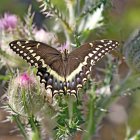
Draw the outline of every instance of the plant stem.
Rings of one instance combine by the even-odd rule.
[[[94,109],[95,111],[94,105],[94,101],[90,101],[89,110],[89,116],[87,126],[86,132],[87,131],[84,135],[83,140],[90,140],[92,135],[93,135],[94,131],[95,131],[95,127],[94,114]]]
[[[33,135],[32,136],[32,140],[40,140],[41,138],[39,130],[39,128],[36,123],[35,121],[36,121],[33,115],[30,117],[29,116],[29,121],[31,126]]]
[[[90,91],[90,97],[89,101],[90,99],[89,104],[89,112],[87,120],[87,125],[86,132],[83,137],[83,140],[88,140],[86,139],[90,140],[93,134],[95,133],[96,127],[95,118],[94,120],[95,116],[94,118],[95,110],[95,102],[96,98],[95,94],[94,90],[95,91],[94,87],[95,89],[94,85],[93,87]]]
[[[23,135],[25,140],[28,140],[27,133],[25,130],[25,129],[19,117],[19,115],[13,115],[13,118],[17,125],[20,130],[21,134]]]

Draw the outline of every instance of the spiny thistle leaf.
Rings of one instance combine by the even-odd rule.
[[[64,16],[58,9],[51,1],[52,0],[38,0],[36,1],[40,3],[39,9],[40,8],[42,13],[47,17],[49,16],[47,15],[50,15],[51,12],[56,18],[60,19],[60,20],[64,25],[67,29],[71,30],[71,29]]]
[[[54,129],[56,130],[56,139],[66,139],[70,136],[75,134],[77,130],[78,131],[81,130],[80,125],[83,124],[84,120],[83,120],[81,111],[80,106],[81,108],[81,103],[80,101],[77,105],[77,102],[73,102],[72,105],[73,103],[73,109],[72,107],[70,111],[69,108],[70,110],[68,103],[63,103],[62,99],[60,98],[58,98],[62,101],[60,102],[59,103],[60,110],[57,116],[57,125]],[[71,111],[72,115],[71,117],[70,113]]]
[[[27,35],[31,37],[31,39],[34,39],[33,31],[35,27],[35,24],[33,23],[34,15],[36,14],[31,12],[32,7],[30,6],[29,6],[27,14],[24,18],[25,24],[26,22],[26,28],[29,30],[25,30]]]
[[[80,15],[80,19],[89,14],[91,14],[99,8],[102,6],[100,5],[105,5],[107,2],[107,0],[100,0],[97,4],[92,6],[85,11],[81,13],[83,14]]]

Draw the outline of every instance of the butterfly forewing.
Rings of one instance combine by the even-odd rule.
[[[65,57],[67,57],[68,58],[64,60],[61,53],[57,50],[54,48],[50,47],[50,46],[40,42],[32,41],[17,40],[10,43],[10,45],[11,49],[21,56],[28,62],[32,65],[37,66],[38,70],[37,75],[39,75],[41,80],[40,81],[41,83],[45,83],[46,90],[47,89],[51,89],[53,96],[57,93],[62,93],[66,94],[68,93],[77,95],[78,90],[82,87],[86,80],[92,68],[96,63],[98,61],[107,53],[116,48],[119,44],[117,41],[113,40],[99,40],[89,43],[87,43],[76,49]]]
[[[14,41],[9,44],[12,50],[16,52],[18,54],[24,58],[22,59],[24,59],[32,65],[36,66],[40,66],[45,67],[47,65],[49,65],[56,61],[58,57],[61,57],[61,53],[55,49],[51,47],[50,46],[43,43],[30,40],[31,41],[17,40],[15,41]]]
[[[73,72],[75,71],[79,72],[77,71],[82,71],[82,69],[83,67],[88,70],[90,70],[89,68],[96,64],[96,62],[98,62],[105,54],[110,52],[110,51],[114,49],[119,45],[118,41],[112,40],[98,40],[96,41],[82,45],[81,47],[76,49],[72,52],[69,54],[68,59],[69,57],[68,62],[67,73],[67,77],[69,77],[69,75],[74,75]]]

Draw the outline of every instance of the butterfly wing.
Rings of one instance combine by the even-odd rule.
[[[58,93],[59,89],[61,92],[63,88],[62,86],[62,82],[65,80],[64,75],[65,70],[64,67],[62,59],[62,56],[60,52],[54,48],[53,48],[46,44],[40,42],[29,40],[31,41],[19,40],[15,40],[9,44],[11,49],[15,52],[33,66],[36,66],[38,69],[37,75],[40,76],[40,81],[41,83],[45,83],[45,88],[48,89],[48,88],[52,89],[53,94],[57,91]]]
[[[119,45],[118,41],[112,40],[96,40],[96,41],[82,45],[81,47],[76,49],[68,55],[68,60],[66,72],[66,82],[67,80],[70,84],[70,87],[69,87],[72,92],[73,90],[73,93],[77,94],[78,89],[81,88],[87,79],[87,77],[89,74],[92,68],[105,54],[110,52],[110,51],[114,49]]]
[[[55,61],[59,58],[61,57],[61,53],[54,48],[50,47],[50,46],[40,42],[29,40],[30,41],[20,40],[16,40],[14,41],[9,44],[11,49],[22,57],[29,63],[32,65],[36,66],[37,67],[46,67],[46,65],[50,65],[49,66]]]

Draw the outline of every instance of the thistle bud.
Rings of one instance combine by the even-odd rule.
[[[35,114],[40,111],[44,104],[44,96],[42,96],[42,93],[43,91],[39,85],[38,87],[38,82],[33,75],[34,74],[22,73],[12,79],[11,80],[9,84],[8,91],[8,103],[12,109],[13,110],[18,113],[25,116],[25,115],[34,114]]]

